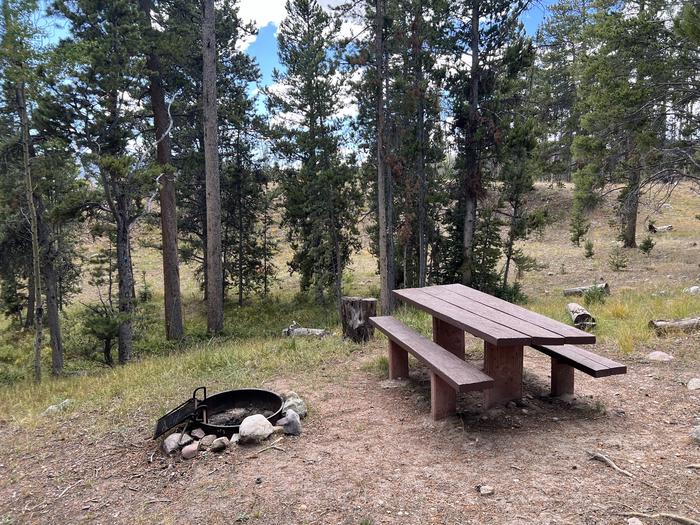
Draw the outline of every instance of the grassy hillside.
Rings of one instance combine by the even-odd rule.
[[[182,390],[194,384],[225,385],[263,384],[270,378],[288,372],[319,373],[321,364],[360,349],[341,340],[335,308],[315,305],[296,295],[297,280],[285,273],[289,251],[282,250],[278,258],[279,279],[269,301],[254,301],[241,308],[228,304],[225,314],[226,330],[222,337],[211,340],[207,337],[204,311],[192,268],[183,268],[187,339],[177,344],[163,340],[159,293],[141,307],[137,318],[136,363],[111,369],[102,364],[97,343],[83,333],[80,314],[83,307],[78,302],[66,311],[64,322],[67,358],[67,377],[46,380],[36,387],[28,379],[31,369],[31,335],[11,330],[8,320],[0,320],[0,381],[3,394],[0,404],[0,418],[29,422],[48,405],[69,397],[88,404],[116,419],[132,410],[145,410],[156,414],[187,393]],[[538,260],[542,268],[521,277],[530,308],[562,321],[568,321],[561,289],[605,280],[611,284],[612,294],[605,303],[589,306],[599,323],[595,333],[607,351],[630,353],[663,344],[646,325],[651,318],[676,318],[700,314],[700,297],[682,293],[683,288],[700,282],[700,222],[694,217],[700,210],[698,196],[685,187],[675,191],[668,205],[656,211],[647,203],[640,214],[640,240],[644,237],[645,220],[653,216],[658,224],[674,224],[673,232],[655,235],[656,246],[648,256],[637,250],[627,250],[628,268],[615,273],[607,262],[615,235],[614,224],[609,224],[612,201],[607,202],[591,218],[595,256],[586,260],[581,249],[568,241],[568,211],[571,200],[571,188],[538,187],[538,199],[550,208],[554,221],[541,235],[522,243],[524,251]],[[355,258],[345,280],[345,293],[378,296],[375,262],[365,247]],[[160,254],[143,242],[136,245],[135,270],[156,293],[160,282]],[[334,335],[323,340],[290,340],[279,337],[282,329],[295,321],[305,326],[330,328]],[[429,317],[404,308],[400,314],[408,322],[429,333]],[[142,225],[138,238],[147,241],[158,233]],[[696,352],[691,343],[682,343],[675,348],[680,355]],[[84,285],[80,302],[89,300],[94,291]],[[478,340],[471,341],[472,352],[480,351]],[[158,401],[147,403],[146,399],[155,394]],[[44,353],[48,370],[49,348]]]

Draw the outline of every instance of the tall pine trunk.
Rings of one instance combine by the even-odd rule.
[[[20,81],[16,87],[15,92],[21,128],[23,169],[26,187],[26,197],[29,213],[31,232],[34,295],[35,299],[34,322],[35,333],[34,344],[34,378],[36,382],[41,382],[41,356],[43,325],[43,312],[41,292],[41,269],[37,213],[34,200],[34,185],[31,172],[29,143],[30,141],[29,124],[26,105],[25,88],[24,82]]]
[[[34,192],[34,204],[37,216],[37,224],[40,249],[42,274],[46,297],[46,318],[49,330],[52,353],[52,374],[56,376],[61,374],[63,369],[63,353],[62,338],[60,326],[60,310],[59,279],[54,266],[54,262],[57,256],[56,248],[52,242],[52,232],[44,219],[46,210],[41,195]],[[33,149],[30,143],[30,157],[34,156]]]
[[[636,234],[639,199],[640,187],[640,168],[634,168],[630,170],[627,186],[624,191],[624,196],[621,203],[622,233],[623,247],[632,248],[636,247]]]
[[[394,283],[394,261],[391,244],[392,242],[391,217],[389,210],[391,196],[390,191],[391,179],[385,164],[385,118],[384,95],[384,38],[383,40],[385,0],[376,0],[375,25],[375,47],[377,78],[376,109],[377,155],[377,192],[379,243],[380,295],[383,315],[390,315],[394,309],[394,300],[392,294],[392,290]]]
[[[123,192],[116,196],[115,206],[117,213],[116,220],[117,224],[116,243],[118,283],[118,306],[119,312],[122,317],[118,332],[118,359],[121,364],[128,362],[132,357],[133,337],[132,317],[134,310],[134,301],[133,292],[134,282],[130,248],[130,231],[128,197]]]
[[[427,233],[427,183],[425,154],[425,92],[422,54],[423,32],[422,1],[419,1],[414,38],[418,41],[414,42],[415,62],[415,78],[416,82],[415,91],[418,95],[417,114],[417,141],[418,151],[416,168],[419,181],[418,211],[418,286],[423,288],[426,284],[427,262],[427,248],[428,244]]]
[[[172,340],[180,339],[184,336],[177,238],[177,218],[175,181],[171,165],[171,140],[169,130],[171,122],[166,105],[161,73],[161,64],[159,55],[153,48],[147,57],[147,66],[150,72],[149,85],[151,104],[154,115],[154,124],[157,143],[156,148],[157,161],[163,168],[160,178],[160,196],[163,272],[164,305],[166,338]],[[150,14],[151,10],[151,0],[140,0],[140,6],[148,21],[148,28],[151,28]]]
[[[471,68],[469,129],[473,136],[466,138],[469,142],[467,149],[465,163],[466,181],[463,189],[464,195],[463,253],[463,263],[462,278],[465,285],[472,284],[474,264],[474,238],[477,220],[477,201],[480,190],[481,180],[479,150],[477,134],[479,125],[478,119],[479,95],[479,19],[480,13],[479,0],[473,0],[471,24]]]
[[[215,0],[203,0],[202,42],[203,68],[202,84],[203,88],[204,148],[205,160],[207,227],[207,264],[206,268],[207,302],[207,327],[210,334],[220,333],[223,329],[223,284],[221,226],[221,205],[217,132],[216,47],[215,24]]]

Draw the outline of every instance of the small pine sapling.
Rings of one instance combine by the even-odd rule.
[[[628,263],[628,258],[623,249],[619,246],[615,246],[615,247],[610,254],[608,262],[611,269],[616,272],[621,271],[627,267]]]
[[[584,246],[584,254],[585,258],[592,258],[594,255],[594,247],[593,242],[589,239],[585,241]]]
[[[651,237],[649,236],[648,236],[640,243],[639,248],[641,252],[648,256],[651,252],[655,245],[655,243]]]

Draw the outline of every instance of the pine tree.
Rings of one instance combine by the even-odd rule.
[[[342,124],[337,116],[341,105],[341,87],[337,77],[338,61],[331,48],[339,27],[315,0],[291,0],[287,2],[288,16],[280,27],[278,38],[280,63],[285,67],[285,73],[275,72],[276,89],[270,93],[269,106],[277,120],[273,128],[277,135],[276,152],[287,161],[281,175],[282,196],[284,200],[284,224],[289,228],[288,235],[295,253],[289,267],[300,273],[302,290],[312,289],[318,302],[323,302],[328,289],[339,305],[341,296],[342,274],[357,243],[356,217],[360,202],[354,167],[341,155],[340,133]]]

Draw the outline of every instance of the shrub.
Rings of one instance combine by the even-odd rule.
[[[583,295],[583,302],[586,307],[597,304],[604,304],[606,299],[606,294],[604,289],[595,285],[585,291]]]
[[[620,246],[615,246],[615,247],[610,254],[608,262],[611,269],[616,272],[620,271],[628,267],[628,257]]]
[[[584,244],[584,254],[585,258],[592,258],[594,254],[594,246],[592,241],[590,240],[586,240]]]
[[[650,254],[655,245],[655,243],[651,237],[647,236],[640,244],[639,247],[640,251],[646,255]]]

